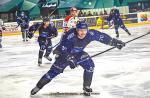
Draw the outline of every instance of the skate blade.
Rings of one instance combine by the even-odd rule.
[[[90,96],[92,92],[83,91],[85,92],[83,94],[86,96]]]
[[[38,64],[38,66],[41,66],[43,64]]]

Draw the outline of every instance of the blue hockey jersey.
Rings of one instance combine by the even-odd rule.
[[[39,37],[56,37],[58,34],[57,30],[51,22],[47,28],[45,28],[43,27],[43,23],[37,23],[33,25],[29,28],[29,32],[33,32],[39,30]]]
[[[21,28],[26,29],[29,27],[29,23],[30,19],[29,17],[25,15],[26,16],[19,16],[16,21],[17,21],[18,25],[20,25]]]
[[[109,21],[113,20],[113,21],[115,25],[119,25],[123,23],[121,17],[120,18],[120,13],[118,9],[112,9],[109,16],[107,20]]]
[[[84,39],[79,39],[77,36],[77,32],[75,28],[72,29],[64,35],[61,42],[59,46],[58,47],[60,48],[57,48],[58,50],[61,54],[76,53],[83,52],[84,48],[91,42],[94,41],[98,41],[107,45],[111,45],[112,39],[110,36],[104,33],[100,32],[96,30],[88,30],[88,31]]]

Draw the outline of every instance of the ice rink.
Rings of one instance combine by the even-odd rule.
[[[93,80],[91,87],[92,87],[94,92],[99,92],[101,95],[93,95],[86,98],[146,98],[150,98],[150,35],[141,38],[126,45],[126,47],[121,50],[115,49],[94,58],[93,59],[95,63],[95,70]],[[41,67],[37,66],[38,53],[39,47],[35,37],[28,42],[22,42],[21,36],[12,36],[10,37],[3,37],[3,47],[0,51],[0,98],[30,98],[30,93],[31,89],[35,86],[39,79],[47,72],[54,61],[54,57],[52,54],[53,60],[51,63],[44,58],[43,59],[43,63]],[[64,72],[64,73],[55,78],[52,82],[47,85],[39,92],[31,98],[85,98],[87,97],[80,95],[68,95],[64,96],[60,95],[56,96],[48,96],[45,94],[56,92],[66,92],[70,93],[75,92],[82,92],[82,82],[83,70],[80,66],[72,71],[68,66]],[[129,36],[121,29],[119,29],[120,35],[119,39],[125,42],[148,32],[150,28],[150,25],[142,25],[144,26],[130,27],[128,28],[132,35],[133,36]],[[91,55],[105,50],[111,47],[110,46],[104,45],[98,42],[93,42],[84,50]],[[99,30],[106,33],[113,37],[115,37],[114,29],[105,30]],[[57,38],[53,39],[53,46],[59,41],[60,37],[59,35]]]

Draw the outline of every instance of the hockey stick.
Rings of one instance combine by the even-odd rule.
[[[17,10],[15,14],[17,18],[19,17],[18,14]],[[19,23],[15,28],[17,28],[21,25]]]
[[[58,3],[56,7],[53,12],[51,12],[50,16],[57,10],[60,3],[60,0],[58,0]],[[51,47],[54,48],[59,45],[61,41],[58,42],[58,43]]]
[[[51,13],[49,16],[50,16],[57,10],[60,3],[60,0],[58,0],[58,3],[56,7]],[[54,48],[60,44],[60,43],[59,41],[56,45],[52,46],[52,48]],[[51,19],[53,17],[50,17],[50,21]]]
[[[92,58],[107,52],[116,48],[117,47],[114,47],[110,48],[106,50],[96,54],[95,54],[90,57]],[[149,32],[138,37],[132,39],[124,43],[126,43],[126,44],[138,39],[143,37],[149,34],[150,34],[150,30]],[[88,57],[84,57],[86,58],[78,62],[77,63],[77,64],[81,63],[89,59],[91,59]]]
[[[56,45],[52,46],[52,48],[54,48],[60,44],[60,43],[59,41]]]
[[[58,0],[58,3],[54,10],[51,12],[49,16],[50,16],[57,10],[60,3],[60,0]]]
[[[58,3],[55,9],[51,12],[49,16],[50,16],[57,10],[60,3],[60,0],[58,0]],[[51,47],[54,48],[58,45],[60,44],[60,42],[55,45]],[[53,17],[50,17],[49,20],[50,21]],[[32,32],[34,32],[34,33],[38,30],[36,30]],[[39,28],[41,26],[40,24]]]

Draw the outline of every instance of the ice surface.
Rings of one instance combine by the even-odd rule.
[[[111,51],[93,58],[95,65],[95,69],[92,86],[94,92],[100,92],[100,95],[93,95],[87,98],[150,98],[150,39],[150,34],[144,37],[126,45],[126,47],[121,50],[115,49]],[[0,98],[30,98],[30,91],[41,77],[44,74],[48,71],[52,63],[43,58],[43,65],[40,67],[37,66],[38,48],[39,50],[38,44],[35,38],[31,39],[30,41],[26,43],[22,42],[21,36],[15,36],[11,37],[3,37],[3,47],[0,51]],[[85,98],[85,96],[78,95],[76,96],[45,96],[44,94],[55,92],[82,92],[82,85],[83,79],[82,81],[83,68],[79,67],[73,70],[66,68],[64,73],[60,75],[47,85],[36,95],[31,98],[60,98],[58,97],[67,98]],[[132,35],[133,36],[128,36],[123,30],[119,29],[120,35],[120,40],[127,41],[131,39],[141,35],[149,31],[150,25],[143,25],[145,26],[132,27],[128,28]],[[97,53],[106,49],[110,48],[110,47],[97,42],[91,42],[85,50],[91,55]],[[115,37],[114,29],[110,29],[108,30],[100,30],[114,37]],[[54,45],[59,41],[60,35],[52,41]],[[55,56],[51,55],[53,58]]]

